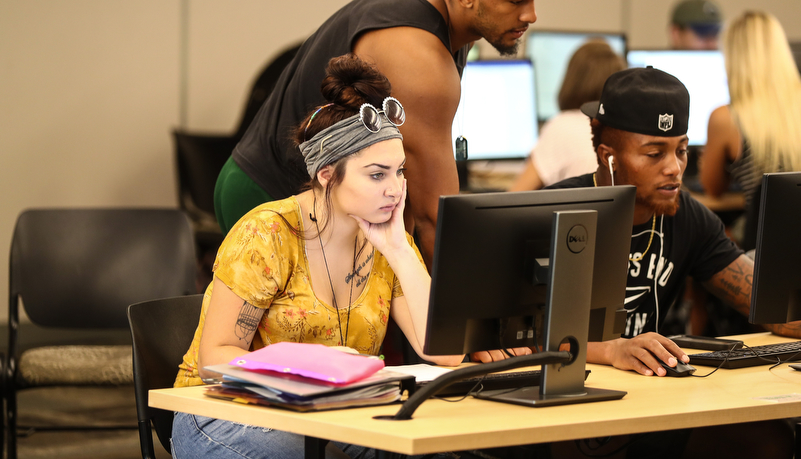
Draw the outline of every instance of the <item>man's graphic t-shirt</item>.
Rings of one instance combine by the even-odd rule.
[[[652,220],[633,227],[628,267],[628,276],[625,307],[628,312],[626,327],[622,336],[630,338],[646,332],[658,331],[670,307],[677,301],[686,277],[690,276],[699,282],[704,282],[736,260],[743,252],[725,235],[723,223],[716,215],[685,192],[681,191],[679,209],[675,216],[656,216],[655,225]],[[547,188],[573,188],[594,186],[591,173],[557,182]],[[653,239],[648,247],[653,229]]]

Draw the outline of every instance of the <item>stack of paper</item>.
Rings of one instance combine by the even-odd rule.
[[[400,399],[404,390],[414,391],[415,376],[390,371],[383,368],[383,361],[377,361],[375,357],[347,354],[317,344],[277,343],[233,360],[228,364],[209,366],[205,369],[224,375],[222,384],[208,387],[205,395],[247,403],[276,406],[302,411],[320,410],[391,403]]]

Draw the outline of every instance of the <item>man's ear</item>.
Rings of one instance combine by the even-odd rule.
[[[599,164],[604,167],[608,167],[609,163],[609,158],[613,156],[614,151],[611,148],[604,144],[599,144],[599,145],[596,151],[599,160]]]
[[[333,173],[333,168],[330,164],[320,169],[317,173],[317,178],[319,183],[325,188],[330,180]]]

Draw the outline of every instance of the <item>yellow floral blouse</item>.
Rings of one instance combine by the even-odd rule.
[[[339,320],[348,332],[348,345],[364,354],[377,355],[385,335],[391,300],[403,295],[400,285],[386,259],[376,250],[373,254],[373,264],[365,287],[360,296],[350,306],[350,319],[348,327],[348,308],[342,308],[338,311],[315,296],[311,284],[304,240],[293,234],[281,215],[295,228],[303,230],[300,208],[295,196],[283,200],[266,203],[249,212],[232,228],[219,249],[214,266],[214,275],[224,283],[237,295],[256,307],[266,309],[260,321],[250,349],[252,351],[273,343],[286,341],[340,345]],[[190,347],[184,357],[175,382],[175,387],[202,385],[197,366],[198,350],[213,286],[213,281],[205,291],[199,324]],[[415,250],[421,263],[423,259],[408,233],[406,238]]]

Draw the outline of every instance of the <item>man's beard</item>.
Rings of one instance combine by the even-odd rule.
[[[680,207],[680,201],[679,199],[680,195],[677,195],[673,201],[669,202],[662,202],[664,201],[655,202],[651,199],[645,198],[642,199],[638,197],[636,199],[637,203],[642,204],[652,209],[657,216],[665,215],[670,216],[674,216]]]
[[[519,41],[515,41],[513,45],[505,45],[499,41],[497,42],[492,42],[488,41],[502,56],[516,56],[518,52],[519,45]]]
[[[489,36],[495,28],[495,24],[487,19],[485,13],[483,4],[479,4],[479,8],[477,12],[478,23],[474,25],[473,30],[474,33],[481,36],[503,56],[513,56],[517,55],[519,45],[519,41],[517,40],[511,45],[507,45],[502,42],[504,33],[502,33],[496,37]]]

